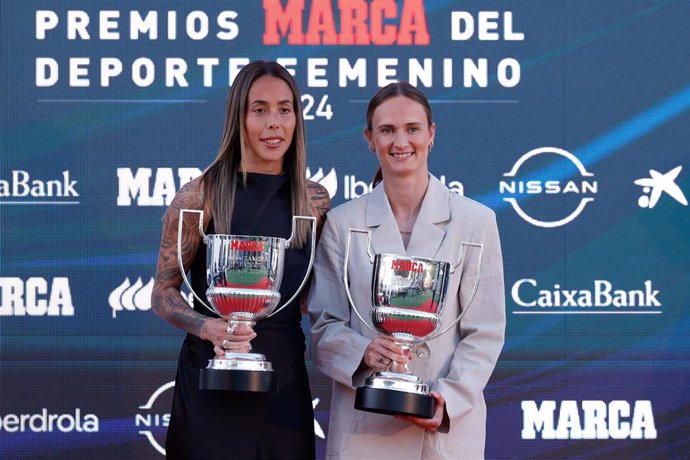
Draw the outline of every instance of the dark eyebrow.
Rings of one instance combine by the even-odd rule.
[[[250,105],[259,104],[268,104],[268,101],[258,99],[253,101],[252,102],[251,100]],[[289,100],[285,99],[287,100],[282,100],[277,103],[279,104],[292,104],[292,100]]]
[[[421,126],[424,124],[420,122],[410,122],[405,124],[406,127],[417,126]],[[376,127],[377,129],[388,128],[393,128],[394,126],[390,124],[381,124]]]

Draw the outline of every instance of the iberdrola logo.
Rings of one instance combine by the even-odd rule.
[[[323,170],[320,166],[317,171],[312,175],[311,171],[307,166],[306,173],[307,179],[316,182],[325,187],[328,192],[331,199],[335,197],[338,187],[338,182],[336,172],[332,167],[328,174],[324,174]]]

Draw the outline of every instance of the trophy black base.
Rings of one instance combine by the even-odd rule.
[[[433,397],[427,395],[402,391],[374,388],[364,386],[356,390],[355,408],[359,410],[389,415],[407,415],[425,418],[432,418],[435,412],[435,401]]]
[[[255,371],[239,370],[211,369],[206,368],[200,369],[199,384],[199,390],[214,390],[237,391],[250,392],[275,393],[277,388],[278,379],[274,372],[270,371]]]

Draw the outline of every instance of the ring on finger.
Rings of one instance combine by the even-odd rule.
[[[226,349],[227,349],[227,345],[228,341],[227,339],[223,339],[222,343],[221,344],[221,348]]]
[[[233,322],[228,325],[226,329],[226,332],[230,334],[234,334],[237,324]]]

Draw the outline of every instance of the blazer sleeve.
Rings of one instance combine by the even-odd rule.
[[[465,316],[460,322],[456,331],[461,337],[455,348],[447,375],[437,380],[433,389],[443,395],[446,401],[446,415],[439,431],[447,432],[453,424],[470,412],[481,397],[484,389],[492,373],[503,346],[506,320],[503,268],[501,248],[495,215],[492,211],[478,229],[472,240],[484,242],[483,257],[478,289],[473,303]],[[457,294],[460,307],[463,311],[467,307],[477,278],[476,272],[478,251],[468,246],[467,263],[463,263],[461,284]]]
[[[312,324],[311,337],[311,349],[312,357],[316,365],[324,374],[345,385],[353,387],[359,384],[360,366],[367,346],[370,340],[351,328],[351,313],[343,282],[343,272],[344,248],[338,233],[337,226],[329,212],[316,252],[312,284],[308,301],[308,310]]]

